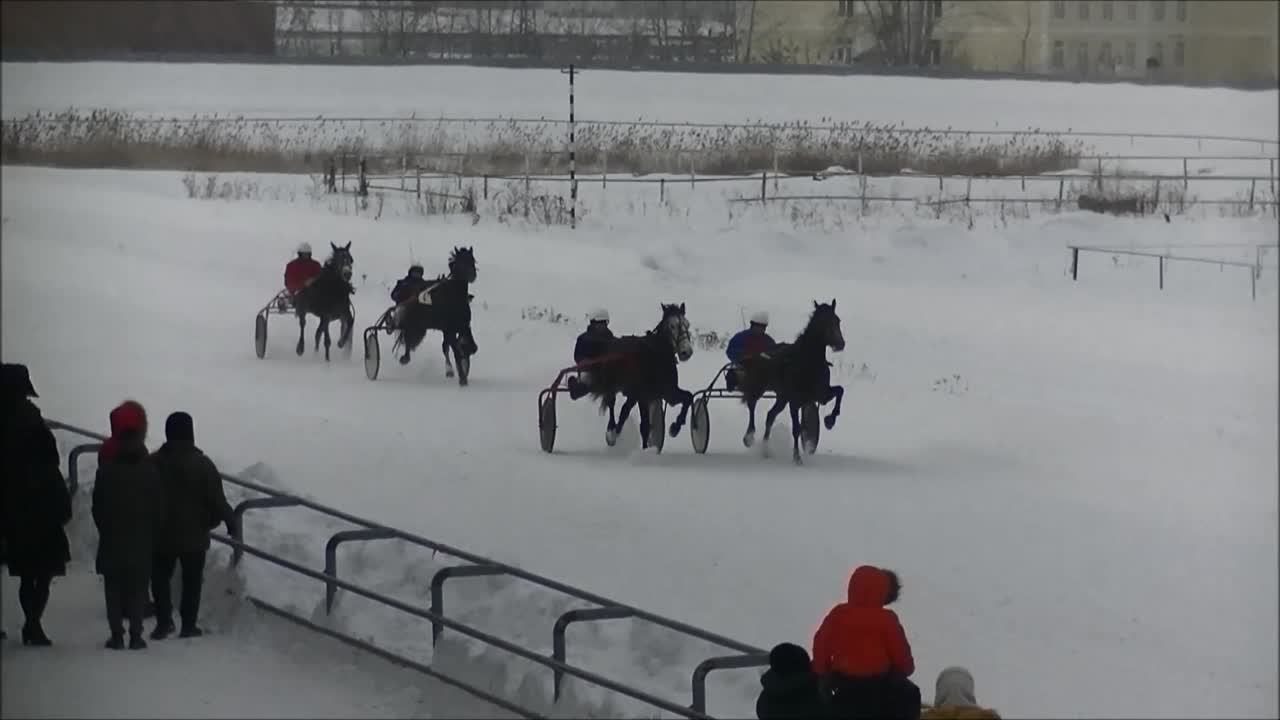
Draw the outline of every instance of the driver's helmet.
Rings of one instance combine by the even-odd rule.
[[[411,265],[408,271],[409,277],[422,278],[424,275],[424,267],[421,265],[416,263]]]
[[[304,241],[298,245],[296,252],[300,256],[310,257],[312,254],[312,249],[309,243]]]

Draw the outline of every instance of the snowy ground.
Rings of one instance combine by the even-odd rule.
[[[26,648],[16,640],[22,615],[17,602],[17,581],[4,577],[3,609],[10,638],[0,645],[3,665],[0,712],[5,717],[38,718],[198,718],[505,717],[504,712],[424,677],[276,619],[225,593],[228,575],[212,567],[202,614],[207,635],[197,640],[172,639],[152,642],[146,651],[111,652],[101,647],[107,636],[100,577],[93,573],[91,560],[75,562],[66,577],[56,579],[44,624],[56,644],[50,648]],[[84,515],[76,523],[90,523]]]
[[[135,396],[158,418],[177,408],[193,412],[201,442],[223,468],[767,647],[784,640],[806,643],[821,614],[842,595],[849,568],[864,561],[885,564],[902,572],[906,588],[899,606],[926,688],[940,668],[957,662],[974,668],[985,701],[1011,716],[1274,716],[1276,712],[1277,297],[1274,265],[1264,273],[1252,303],[1245,269],[1175,264],[1167,269],[1165,292],[1156,289],[1154,262],[1097,255],[1084,260],[1078,284],[1066,277],[1068,241],[1150,246],[1275,243],[1273,220],[1206,217],[1123,219],[1071,212],[1010,222],[978,213],[974,225],[889,213],[821,230],[768,210],[727,219],[719,202],[683,213],[597,215],[578,230],[387,213],[379,220],[339,213],[311,200],[209,201],[187,199],[178,174],[5,168],[2,337],[7,359],[30,363],[48,416],[100,428],[117,401]],[[837,297],[850,349],[832,358],[849,394],[840,423],[804,468],[741,448],[744,411],[727,402],[714,407],[711,451],[697,457],[682,433],[659,458],[637,452],[633,427],[616,450],[603,447],[601,419],[585,404],[562,403],[556,454],[537,449],[535,394],[566,363],[587,307],[605,303],[619,331],[637,332],[657,322],[659,301],[685,301],[695,328],[725,334],[739,327],[744,309],[767,308],[779,338],[798,333],[814,300]],[[449,247],[474,244],[479,262],[475,327],[480,348],[468,389],[447,381],[433,340],[406,370],[388,361],[378,382],[365,380],[358,358],[333,362],[291,355],[297,326],[276,318],[267,359],[252,357],[251,316],[278,288],[281,265],[301,240],[354,243],[359,325],[373,322],[411,256],[442,272]],[[616,621],[571,632],[570,660],[676,698],[687,698],[689,672],[709,651],[639,623]],[[549,652],[551,620],[570,604],[506,581],[462,581],[447,602],[469,621]],[[424,603],[426,577],[442,560],[393,542],[351,550],[351,577]],[[292,509],[249,516],[248,539],[316,564],[332,526]],[[332,621],[411,655],[431,657],[429,631],[422,624],[344,597]],[[549,677],[459,642],[436,650],[442,666],[505,668],[496,682],[536,706]],[[265,599],[314,613],[321,588],[246,560],[245,583]],[[713,682],[709,711],[734,717],[751,714],[757,673],[743,670]],[[705,385],[724,358],[711,349],[681,367],[685,387]],[[642,711],[581,689],[582,707]],[[565,323],[532,318],[540,309],[567,316]]]

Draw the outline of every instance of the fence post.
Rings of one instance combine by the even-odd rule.
[[[489,196],[489,177],[487,173],[485,173],[482,178],[482,187],[483,197],[486,201]]]
[[[778,183],[778,179],[780,174],[779,167],[779,161],[778,150],[775,148],[773,152],[773,163],[774,185],[775,192],[779,190]]]
[[[1189,186],[1188,159],[1184,157],[1182,160],[1183,164],[1184,185],[1184,189],[1190,188]]]
[[[696,170],[695,165],[696,161],[693,153],[690,153],[690,179],[691,191],[696,184]]]
[[[340,190],[345,193],[345,183],[347,171],[347,155],[344,151],[341,155],[341,181]]]
[[[860,149],[857,153],[857,171],[859,175],[863,175],[863,156]]]
[[[602,188],[608,187],[607,186],[608,158],[608,152],[607,149],[603,151],[602,158]]]
[[[1161,181],[1157,178],[1155,186],[1154,197],[1152,212],[1154,214],[1158,210],[1160,202],[1160,191]]]
[[[938,183],[939,197],[941,198],[942,193],[944,189],[944,180],[943,176],[940,172],[937,176]]]
[[[1254,209],[1254,198],[1256,187],[1256,179],[1251,179],[1249,198],[1249,204],[1248,204],[1250,213],[1252,213]]]
[[[1103,171],[1102,159],[1100,155],[1097,159],[1096,183],[1097,189],[1101,194],[1103,187],[1102,179]]]
[[[400,184],[400,190],[402,191],[406,190],[407,160],[407,156],[402,156],[401,161]]]
[[[971,188],[972,178],[968,178],[966,182],[965,206],[968,207],[970,206],[971,194]]]
[[[1064,184],[1065,180],[1060,177],[1059,184],[1059,189],[1056,206],[1056,210],[1060,211],[1062,207],[1064,192]]]
[[[1026,176],[1024,173],[1021,177],[1021,189],[1024,193],[1026,190]]]
[[[659,182],[660,190],[660,203],[665,202],[665,178],[660,178]]]
[[[1257,275],[1251,271],[1251,299],[1256,301],[1256,291]]]
[[[1078,279],[1078,269],[1079,247],[1072,247],[1071,273],[1073,282]]]
[[[420,200],[422,196],[421,187],[421,177],[422,171],[420,166],[415,168],[415,191],[416,197]]]
[[[860,176],[861,184],[861,203],[860,208],[861,214],[865,215],[867,209],[867,188],[868,184],[866,175]]]
[[[760,199],[762,204],[766,202],[767,198],[767,181],[768,171],[762,171],[761,194]]]

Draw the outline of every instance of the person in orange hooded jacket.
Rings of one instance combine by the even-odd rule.
[[[897,575],[892,571],[865,565],[855,569],[848,584],[848,601],[835,606],[824,619],[814,637],[812,668],[818,674],[825,677],[832,704],[842,717],[916,718],[920,716],[920,690],[908,679],[915,669],[911,648],[897,614],[885,607],[898,599],[901,587]]]

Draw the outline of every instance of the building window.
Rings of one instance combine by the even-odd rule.
[[[1102,66],[1107,69],[1113,68],[1112,45],[1110,41],[1103,41],[1100,46],[1099,61]]]
[[[853,17],[855,8],[855,0],[839,0],[838,13],[840,17]]]
[[[1128,2],[1127,5],[1126,11],[1127,21],[1136,22],[1138,18],[1138,9],[1137,2]]]
[[[1178,22],[1187,22],[1187,4],[1186,0],[1177,0],[1176,5],[1176,18]]]
[[[1125,48],[1124,63],[1127,68],[1136,68],[1136,42],[1133,40],[1129,40],[1125,42]]]
[[[1152,21],[1160,22],[1165,20],[1165,4],[1163,0],[1152,0],[1151,7]]]
[[[1090,13],[1089,9],[1090,3],[1088,0],[1078,0],[1077,4],[1079,21],[1088,21]]]
[[[1173,66],[1180,68],[1184,66],[1185,58],[1185,43],[1183,38],[1179,37],[1174,39],[1173,58]]]
[[[1163,44],[1161,41],[1155,41],[1153,42],[1149,60],[1154,60],[1156,68],[1164,65]]]
[[[936,66],[941,65],[942,53],[942,44],[940,40],[934,39],[930,39],[928,45],[930,65]]]
[[[1110,21],[1114,19],[1114,9],[1112,0],[1105,0],[1102,4],[1102,16],[1103,20]]]
[[[1087,75],[1089,68],[1089,54],[1087,42],[1080,42],[1077,47],[1077,59],[1076,57],[1077,72],[1083,75]]]
[[[1065,69],[1065,46],[1063,40],[1058,40],[1053,43],[1052,62],[1053,69],[1061,70]]]
[[[1065,0],[1054,0],[1053,5],[1053,17],[1056,19],[1065,19],[1066,15],[1066,4]]]
[[[932,18],[940,18],[943,13],[943,5],[942,0],[931,0],[929,4],[929,13]]]

